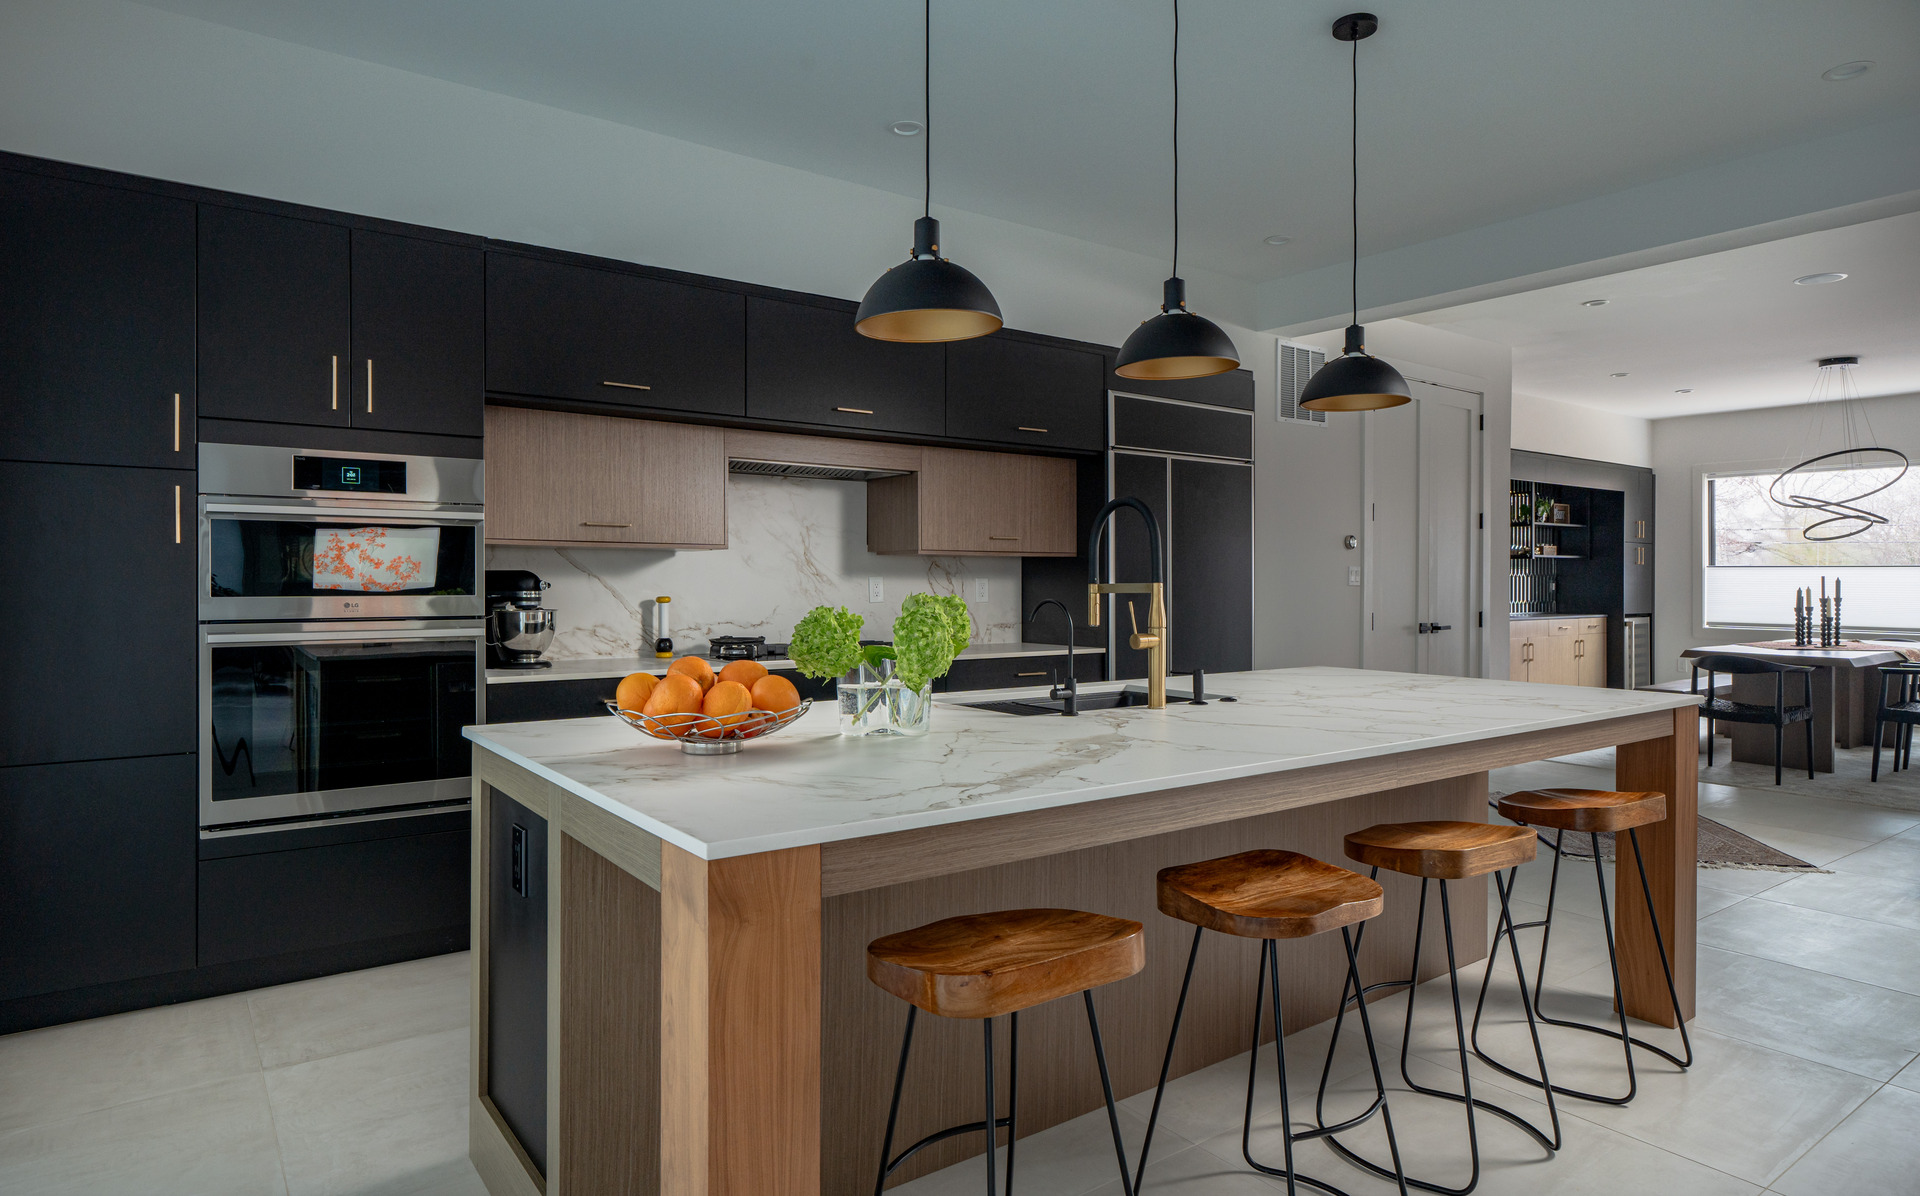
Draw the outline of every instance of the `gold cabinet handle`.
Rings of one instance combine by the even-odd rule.
[[[650,385],[606,380],[601,382],[601,386],[625,389],[640,390],[651,390]]]
[[[853,407],[841,406],[833,408],[838,412],[870,415],[875,413],[870,409],[865,409]]]
[[[1034,672],[1020,672],[1013,675],[1016,677],[1042,677],[1048,674],[1044,671],[1036,671]]]
[[[173,487],[174,501],[174,543],[179,545],[182,541],[181,510],[181,486],[177,484]]]
[[[633,527],[631,523],[583,521],[580,526],[587,527],[610,528],[621,529]]]
[[[330,374],[330,409],[338,410],[338,355],[333,355],[331,359]]]
[[[173,395],[173,451],[180,452],[180,394],[176,391]]]
[[[371,414],[373,410],[373,361],[370,357],[367,361],[367,413]]]
[[[1027,426],[1018,426],[1016,430],[1027,432],[1045,434],[1049,431],[1047,428]]]

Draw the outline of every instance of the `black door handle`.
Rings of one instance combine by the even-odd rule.
[[[1418,624],[1418,634],[1429,634],[1441,631],[1452,629],[1452,625],[1422,622]]]

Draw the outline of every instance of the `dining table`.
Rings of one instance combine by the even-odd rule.
[[[1692,647],[1682,652],[1683,663],[1718,654],[1737,655],[1810,668],[1804,692],[1795,677],[1787,679],[1786,703],[1792,706],[1809,700],[1813,708],[1813,767],[1816,772],[1834,772],[1836,749],[1870,745],[1874,734],[1877,689],[1880,684],[1879,666],[1904,661],[1920,661],[1920,643],[1871,640],[1845,640],[1832,647],[1798,646],[1790,639]],[[1731,756],[1735,761],[1773,765],[1775,733],[1769,725],[1720,723],[1731,741]],[[1776,696],[1776,679],[1768,674],[1731,675],[1733,701],[1772,706]],[[1788,769],[1805,769],[1807,748],[1799,733],[1785,736],[1782,762]]]

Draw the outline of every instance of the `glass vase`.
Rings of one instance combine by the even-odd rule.
[[[924,735],[928,729],[932,704],[931,682],[917,691],[906,688],[894,673],[894,661],[884,659],[876,666],[862,663],[839,680],[837,687],[841,734],[849,736],[890,735],[906,736]]]

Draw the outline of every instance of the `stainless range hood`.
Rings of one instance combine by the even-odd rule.
[[[897,476],[910,471],[894,469],[882,469],[753,460],[729,458],[728,471],[733,474],[774,477],[850,481],[864,481]]]

